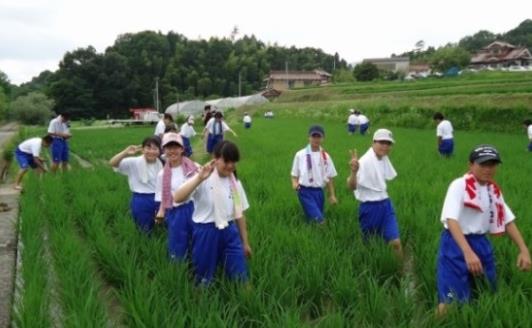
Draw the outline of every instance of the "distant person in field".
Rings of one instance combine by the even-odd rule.
[[[329,195],[329,200],[330,204],[336,204],[337,202],[333,180],[337,173],[332,159],[328,153],[321,147],[325,134],[323,127],[319,125],[312,125],[308,132],[308,138],[309,144],[295,154],[291,171],[291,176],[292,188],[297,192],[298,198],[306,216],[310,222],[316,222],[321,224],[325,222],[324,207],[325,197],[323,188],[327,187]]]
[[[160,143],[158,137],[154,136],[144,139],[141,146],[135,145],[129,146],[122,151],[111,158],[109,162],[116,172],[120,173],[127,176],[129,185],[132,195],[130,206],[131,213],[136,224],[139,230],[148,233],[152,231],[155,222],[154,220],[160,205],[155,200],[155,195],[157,174],[162,170],[163,166],[159,158],[160,152]],[[139,152],[143,154],[135,157]]]
[[[437,281],[439,305],[438,314],[444,314],[449,303],[454,302],[463,303],[469,301],[471,297],[471,289],[478,283],[486,282],[494,290],[496,286],[496,268],[493,250],[487,234],[500,235],[506,233],[518,248],[519,252],[516,263],[520,270],[529,271],[531,267],[531,260],[529,251],[514,220],[515,216],[504,200],[500,187],[493,181],[498,165],[502,162],[499,153],[492,145],[479,145],[472,150],[469,156],[469,169],[465,175],[454,180],[450,185],[447,191],[440,219],[445,228],[441,235],[437,263]]]
[[[247,281],[248,273],[246,258],[251,257],[252,251],[248,238],[247,224],[244,212],[249,206],[245,191],[240,181],[236,175],[236,166],[240,158],[239,150],[235,144],[229,141],[221,141],[214,149],[214,159],[203,166],[198,173],[184,183],[174,194],[174,202],[181,203],[191,197],[194,202],[195,210],[193,214],[193,230],[194,242],[192,248],[192,259],[195,275],[196,283],[207,286],[213,279],[219,265],[223,266],[227,277],[234,280]]]
[[[158,122],[155,128],[154,135],[158,137],[158,138],[162,138],[163,135],[167,129],[167,128],[175,126],[174,123],[173,119],[171,115],[167,113],[165,113],[161,119]]]
[[[41,138],[31,138],[24,141],[18,145],[15,151],[15,157],[19,165],[19,171],[15,179],[14,189],[18,190],[22,190],[22,180],[24,176],[30,168],[35,169],[39,174],[46,172],[44,160],[39,156],[43,146],[47,148],[53,143],[53,139],[49,134]]]
[[[365,135],[369,128],[370,122],[368,118],[358,110],[357,109],[354,113],[356,117],[356,121],[358,126],[359,126],[360,132],[361,135]]]
[[[529,152],[532,152],[532,120],[530,119],[528,119],[523,122],[523,123],[526,129],[527,129],[528,139],[529,140],[528,149]]]
[[[191,144],[191,139],[197,134],[194,128],[194,119],[192,115],[191,115],[187,117],[187,118],[183,125],[182,125],[180,130],[180,134],[183,140],[184,152],[185,157],[190,157],[193,153],[193,152]]]
[[[69,113],[64,113],[59,115],[55,118],[50,121],[48,129],[48,134],[54,139],[51,146],[52,160],[51,171],[55,173],[60,166],[64,172],[68,169],[69,159],[69,148],[68,141],[72,136],[70,132],[68,124],[70,117]]]
[[[438,150],[441,155],[445,157],[449,157],[453,154],[454,146],[453,133],[453,129],[452,125],[450,121],[445,119],[443,113],[437,112],[433,115],[433,119],[437,125],[436,131],[438,146]]]
[[[185,149],[183,139],[180,135],[174,132],[163,134],[162,145],[166,160],[164,167],[157,175],[155,194],[155,201],[161,203],[156,217],[158,222],[165,220],[168,228],[168,254],[172,260],[184,260],[189,254],[190,246],[192,238],[192,214],[194,211],[194,204],[190,198],[180,203],[173,202],[173,194],[186,180],[194,175],[198,171],[199,165],[190,160],[185,155]]]
[[[350,113],[347,120],[347,127],[348,133],[349,135],[353,135],[356,131],[356,127],[358,123],[358,120],[355,114],[355,110],[354,109],[350,109]]]
[[[393,180],[397,174],[388,156],[394,143],[394,139],[391,131],[386,129],[378,129],[373,136],[373,144],[359,160],[356,150],[352,151],[350,164],[351,172],[347,180],[348,187],[354,191],[354,196],[359,202],[359,221],[361,230],[364,238],[375,236],[383,238],[393,249],[400,258],[403,256],[397,220],[394,208],[387,192],[387,182]]]
[[[204,107],[204,111],[202,115],[202,119],[204,124],[205,127],[207,124],[213,116],[214,115],[214,111],[211,105],[207,104]]]
[[[273,111],[269,111],[264,113],[264,117],[267,119],[272,119],[274,118],[274,114]]]
[[[206,125],[203,133],[204,137],[207,141],[206,145],[206,149],[209,154],[212,154],[215,146],[224,140],[224,135],[226,131],[231,132],[236,138],[237,135],[226,123],[223,119],[223,114],[220,112],[216,112]]]
[[[252,123],[252,119],[250,115],[246,112],[244,115],[243,119],[244,127],[247,129],[251,128]]]

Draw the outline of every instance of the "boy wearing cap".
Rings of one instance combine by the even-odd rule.
[[[350,109],[350,114],[348,117],[347,123],[348,133],[349,135],[353,135],[356,131],[356,126],[358,122],[357,118],[355,114],[355,110],[354,109]]]
[[[49,134],[41,138],[31,138],[24,141],[18,145],[15,151],[15,157],[19,165],[20,169],[15,179],[14,189],[18,190],[22,190],[21,182],[24,176],[30,168],[36,169],[38,173],[44,173],[46,170],[43,159],[40,158],[40,154],[42,147],[48,147],[53,143],[53,139]]]
[[[453,133],[453,129],[452,125],[450,121],[445,119],[443,113],[438,112],[433,115],[433,119],[437,124],[436,132],[438,145],[438,150],[441,155],[445,157],[449,157],[452,155],[454,148]]]
[[[197,134],[193,127],[194,123],[194,120],[192,115],[187,118],[187,119],[185,123],[181,126],[180,133],[181,136],[183,141],[184,150],[184,154],[186,157],[190,157],[193,153],[190,140],[193,137]]]
[[[532,120],[528,119],[523,122],[523,123],[527,131],[529,142],[528,147],[528,151],[531,152],[532,152]]]
[[[316,125],[310,127],[308,134],[309,136],[309,144],[305,148],[298,151],[295,155],[291,172],[292,185],[293,189],[297,192],[299,200],[308,219],[315,222],[324,223],[324,193],[323,188],[327,186],[329,194],[329,202],[336,205],[337,201],[335,194],[333,179],[337,174],[334,164],[330,156],[322,149],[321,144],[325,135],[323,127]]]
[[[501,190],[493,180],[497,167],[501,162],[499,152],[491,145],[479,145],[472,150],[469,157],[469,172],[462,177],[456,179],[450,184],[445,199],[440,219],[445,228],[441,235],[437,264],[438,314],[444,314],[449,303],[456,301],[461,303],[466,302],[470,299],[471,289],[475,282],[474,278],[485,277],[491,288],[495,288],[496,277],[494,256],[491,244],[486,236],[489,233],[501,236],[505,231],[519,249],[519,254],[517,258],[517,265],[520,270],[526,271],[530,270],[531,264],[530,254],[514,221],[515,216],[505,202]]]
[[[351,153],[351,173],[347,180],[348,187],[354,191],[355,198],[360,202],[359,213],[359,217],[360,227],[365,238],[374,235],[382,237],[389,244],[390,244],[398,256],[402,258],[402,247],[400,242],[398,225],[394,209],[387,192],[387,181],[393,180],[397,174],[388,157],[388,155],[394,142],[393,136],[391,131],[386,129],[379,129],[374,133],[372,146],[368,150],[359,160],[355,151]]]

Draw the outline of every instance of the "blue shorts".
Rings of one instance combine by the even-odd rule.
[[[37,168],[37,164],[35,162],[32,154],[26,153],[22,151],[17,147],[15,151],[15,157],[21,169],[28,169],[29,167],[33,168]]]
[[[532,142],[530,142],[528,146],[528,151],[532,152]]]
[[[309,221],[322,222],[324,218],[324,192],[322,188],[300,186],[297,194],[306,216]]]
[[[450,303],[453,301],[457,301],[461,303],[466,302],[471,298],[471,289],[475,284],[475,282],[479,282],[483,279],[474,278],[469,272],[462,252],[449,231],[446,228],[441,235],[440,243],[437,262],[437,279],[438,299],[440,303]],[[485,235],[464,235],[467,241],[482,263],[484,273],[483,277],[491,289],[495,291],[496,285],[496,275],[495,262],[491,243]]]
[[[247,129],[251,128],[251,123],[244,123],[244,127]]]
[[[387,242],[399,239],[399,230],[394,209],[390,200],[388,198],[380,201],[364,202],[360,204],[359,211],[359,221],[362,232],[365,239],[371,236],[380,236]]]
[[[213,280],[218,264],[224,267],[225,273],[230,279],[244,281],[248,280],[248,275],[247,264],[242,243],[237,225],[232,221],[229,226],[221,230],[215,227],[214,223],[207,223],[203,224],[197,223],[193,223],[193,233],[192,262],[194,267],[196,284],[207,285]]]
[[[155,223],[155,217],[158,210],[160,202],[155,202],[155,194],[133,193],[130,204],[131,213],[136,224],[139,230],[147,233],[151,232]]]
[[[348,132],[351,133],[355,133],[356,131],[356,125],[354,124],[347,124]]]
[[[366,124],[361,124],[360,127],[360,134],[364,136],[367,131],[369,127],[369,123],[364,123]]]
[[[210,134],[208,135],[207,144],[207,151],[209,154],[213,152],[214,148],[218,143],[223,141],[224,138],[223,135],[216,135]]]
[[[188,254],[192,237],[192,216],[194,209],[194,203],[190,200],[189,202],[173,208],[165,212],[165,218],[168,229],[168,251],[169,257],[173,260],[184,260]]]
[[[183,143],[184,149],[184,154],[186,157],[190,157],[192,154],[193,153],[189,138],[182,136]]]
[[[439,145],[438,150],[441,155],[446,156],[451,156],[453,152],[454,148],[454,143],[453,139],[444,139]]]
[[[52,159],[53,163],[69,162],[69,149],[68,144],[66,140],[62,138],[54,137],[52,143],[51,147]]]

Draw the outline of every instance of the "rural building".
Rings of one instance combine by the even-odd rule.
[[[477,52],[471,59],[470,67],[476,69],[490,67],[495,68],[499,68],[513,66],[529,66],[532,62],[532,56],[529,50],[525,47],[518,47],[508,43],[499,41],[495,41]]]
[[[409,73],[409,67],[410,61],[408,57],[393,57],[391,58],[374,58],[364,59],[363,62],[369,62],[375,65],[378,69],[386,71]]]
[[[129,110],[132,114],[132,119],[137,120],[143,120],[146,118],[145,117],[158,115],[158,113],[156,109],[152,108],[130,108]]]
[[[316,86],[324,85],[331,82],[332,75],[325,71],[317,69],[313,71],[271,71],[268,78],[265,79],[266,83],[266,89],[286,90],[287,89],[299,88],[313,85]]]

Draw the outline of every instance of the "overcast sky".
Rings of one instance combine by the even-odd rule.
[[[151,0],[142,1],[86,0],[0,0],[0,70],[7,74],[12,83],[19,84],[30,80],[44,70],[56,70],[65,52],[91,45],[100,53],[113,44],[119,34],[149,30],[167,32],[172,30],[192,39],[229,36],[233,26],[238,26],[241,34],[254,34],[259,40],[284,46],[311,47],[320,48],[329,53],[337,52],[350,63],[369,57],[385,57],[411,50],[417,41],[424,40],[427,46],[438,46],[457,41],[464,36],[473,34],[482,29],[497,33],[505,32],[515,27],[524,20],[532,17],[532,0],[517,0],[506,2],[487,0],[454,0],[442,1],[420,0],[317,1],[271,0],[267,1],[247,0],[213,0],[173,1]]]

